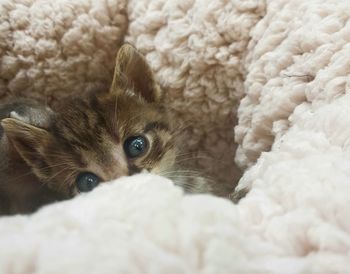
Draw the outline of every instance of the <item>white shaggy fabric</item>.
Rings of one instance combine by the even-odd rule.
[[[128,8],[130,22],[127,39],[145,54],[152,67],[155,71],[160,82],[168,94],[175,118],[190,126],[187,141],[184,145],[192,152],[192,159],[197,160],[201,168],[221,182],[227,182],[228,187],[232,189],[232,182],[239,174],[233,161],[235,149],[232,126],[235,122],[235,116],[238,100],[243,96],[243,81],[244,69],[241,64],[241,60],[246,51],[250,31],[264,13],[263,0],[222,0],[218,1],[198,0],[130,0]]]
[[[83,273],[150,273],[154,274],[175,273],[195,273],[199,270],[204,273],[231,273],[240,266],[234,260],[242,251],[236,248],[245,242],[244,238],[235,236],[237,217],[237,211],[229,201],[207,196],[192,197],[183,195],[180,189],[172,186],[171,182],[160,177],[148,175],[140,175],[123,178],[111,185],[106,184],[88,195],[82,195],[75,200],[50,206],[29,217],[4,218],[0,222],[0,273]]]
[[[237,188],[251,190],[236,206],[226,200],[205,195],[186,196],[167,179],[144,174],[120,179],[70,201],[48,206],[32,216],[18,216],[0,219],[0,273],[213,273],[288,273],[350,273],[350,112],[349,75],[350,7],[346,1],[320,0],[224,1],[185,0],[75,1],[75,5],[89,4],[83,11],[88,14],[92,5],[111,5],[128,17],[126,40],[131,41],[145,53],[163,86],[170,95],[176,117],[190,117],[198,127],[194,127],[192,139],[196,148],[208,147],[231,153],[234,146],[226,127],[227,120],[232,126],[237,100],[243,96],[238,111],[238,124],[235,129],[235,136],[239,146],[236,156],[237,163],[246,170]],[[0,77],[7,75],[13,89],[19,82],[12,77],[22,70],[27,71],[28,66],[11,67],[1,66]],[[8,44],[14,36],[7,30],[8,41],[1,37],[2,57],[16,53]],[[9,3],[49,3],[45,1],[12,1],[0,2],[7,9]],[[79,69],[75,76],[67,71],[67,76],[75,84],[83,74]],[[216,120],[222,123],[213,133],[209,130]],[[68,2],[54,1],[60,8]],[[12,18],[13,12],[7,12],[5,18]],[[39,90],[34,88],[32,92],[39,95]],[[93,50],[98,48],[97,44],[91,44]]]
[[[261,152],[269,150],[276,137],[284,134],[290,125],[288,119],[298,105],[303,104],[320,105],[329,103],[335,98],[343,94],[349,89],[350,53],[350,20],[350,8],[347,1],[317,0],[308,1],[296,0],[291,1],[281,0],[269,1],[265,17],[256,25],[251,34],[252,38],[249,45],[245,64],[247,72],[245,83],[246,96],[242,99],[238,113],[239,124],[235,129],[236,140],[239,144],[236,159],[238,164],[244,168],[255,163]]]
[[[232,128],[238,103],[243,94],[243,68],[241,61],[248,45],[250,30],[264,13],[263,0],[238,0],[210,1],[209,6],[207,0],[129,0],[93,0],[0,0],[0,99],[9,95],[27,95],[38,98],[45,98],[49,103],[59,99],[68,94],[82,92],[89,85],[100,83],[108,85],[111,81],[115,54],[123,40],[131,42],[146,56],[169,100],[169,106],[175,119],[185,127],[187,134],[183,149],[191,163],[197,162],[195,168],[200,168],[226,185],[226,192],[232,188],[233,181],[238,179],[239,173],[234,164],[235,141]]]
[[[92,83],[102,83],[108,81],[112,77],[113,63],[118,46],[121,42],[126,29],[125,1],[109,1],[61,0],[57,1],[39,0],[0,0],[0,13],[1,17],[0,26],[0,97],[8,94],[17,95],[29,95],[41,98],[44,94],[48,102],[55,100],[70,92],[80,92]]]

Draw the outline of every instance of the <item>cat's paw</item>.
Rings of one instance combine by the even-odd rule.
[[[233,192],[230,194],[229,195],[229,199],[235,203],[238,203],[241,199],[245,197],[249,191],[249,189],[248,188],[244,188],[242,189],[237,189]]]

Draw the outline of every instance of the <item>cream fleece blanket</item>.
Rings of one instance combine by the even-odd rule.
[[[167,179],[145,174],[120,179],[73,200],[48,206],[32,216],[19,216],[0,219],[0,273],[294,273],[350,273],[350,131],[350,98],[349,91],[350,51],[350,5],[345,1],[323,0],[274,0],[270,1],[246,0],[222,0],[218,1],[198,0],[62,1],[9,0],[0,2],[0,53],[1,57],[0,74],[4,95],[24,93],[56,99],[68,92],[78,92],[91,82],[108,82],[112,67],[109,62],[123,39],[133,42],[146,56],[170,98],[175,118],[191,123],[188,150],[206,159],[220,158],[232,166],[228,167],[208,161],[200,162],[199,166],[210,167],[215,178],[227,178],[236,174],[232,160],[226,160],[234,154],[233,128],[238,104],[235,138],[237,144],[236,163],[245,170],[237,189],[250,189],[249,193],[237,206],[224,199],[203,195],[186,196]]]

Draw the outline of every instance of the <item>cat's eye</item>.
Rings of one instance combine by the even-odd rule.
[[[125,142],[124,143],[124,150],[128,158],[135,158],[143,155],[146,151],[148,147],[148,143],[147,139],[143,136],[133,136],[128,138],[127,138]]]
[[[88,172],[83,172],[79,174],[76,179],[76,185],[79,192],[88,192],[94,189],[100,182],[101,181],[99,177],[96,175],[92,173]]]

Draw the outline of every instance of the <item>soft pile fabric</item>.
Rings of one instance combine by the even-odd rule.
[[[63,1],[8,0],[0,2],[0,43],[2,96],[25,93],[35,97],[44,95],[54,101],[71,92],[79,92],[89,84],[99,82],[108,83],[113,65],[109,63],[123,40],[131,42],[145,54],[169,98],[175,119],[189,123],[188,151],[203,159],[197,165],[209,170],[219,184],[231,177],[231,189],[237,172],[233,160],[236,143],[235,162],[245,171],[236,188],[251,190],[236,206],[228,200],[207,195],[186,196],[166,178],[143,174],[107,183],[90,193],[69,201],[48,206],[30,216],[17,216],[0,219],[0,273],[274,273],[350,273],[350,98],[349,91],[350,53],[350,7],[347,2],[330,0],[214,1],[197,0]]]

